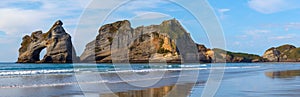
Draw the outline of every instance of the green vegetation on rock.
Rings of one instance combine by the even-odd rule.
[[[263,57],[267,59],[268,61],[273,62],[299,62],[300,60],[300,48],[296,48],[295,46],[287,44],[277,47],[273,47],[269,49],[264,53]]]
[[[232,52],[217,48],[214,48],[213,50],[215,53],[216,57],[222,58],[221,54],[225,54],[226,52],[226,61],[229,62],[249,62],[258,61],[262,61],[264,60],[261,56],[253,54],[244,53],[236,52]],[[234,59],[239,59],[240,57],[240,60],[236,60]],[[231,58],[228,58],[229,57]]]
[[[288,59],[299,61],[300,55],[300,48],[296,48],[291,50],[287,53],[286,54]]]

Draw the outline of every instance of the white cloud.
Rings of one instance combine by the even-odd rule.
[[[33,0],[21,0],[17,1],[1,1],[1,5],[0,13],[5,13],[0,16],[0,30],[6,32],[7,35],[21,35],[30,33],[35,30],[39,29],[48,30],[48,29],[52,24],[54,22],[58,19],[65,19],[68,21],[77,21],[80,16],[80,12],[76,12],[76,11],[83,10],[84,6],[89,3],[88,2],[87,0],[84,4],[81,0],[46,0],[41,1]],[[41,6],[40,8],[32,9],[24,9],[25,6],[31,7],[33,5],[22,5],[22,7],[13,4],[17,2],[22,2],[20,1],[29,2],[38,2],[42,5]],[[78,22],[75,22],[70,25],[73,25]],[[68,2],[73,2],[71,3]]]
[[[287,10],[295,9],[296,8],[300,8],[300,2],[297,0],[249,0],[248,2],[248,6],[253,9],[261,13],[268,14],[279,12]]]
[[[271,40],[281,40],[292,39],[296,37],[296,35],[292,34],[286,34],[288,35],[284,35],[272,37],[268,38]]]
[[[272,32],[269,30],[249,30],[245,32],[247,33],[245,34],[252,35],[265,34]]]
[[[123,5],[121,5],[123,10],[135,10],[143,8],[158,8],[160,4],[163,4],[170,3],[165,0],[132,0],[128,2]]]
[[[300,29],[300,23],[296,22],[292,22],[292,23],[285,24],[284,27],[286,31],[289,31],[291,29]]]
[[[235,45],[240,45],[241,43],[237,41],[232,43]]]
[[[37,29],[38,26],[42,26],[37,24],[42,24],[43,22],[42,20],[46,19],[46,17],[42,17],[46,15],[45,13],[40,13],[36,11],[29,10],[11,9],[0,9],[0,13],[5,13],[5,15],[1,15],[0,18],[0,30],[6,32],[7,35],[16,35],[18,34],[27,32],[31,30]]]
[[[223,19],[224,19],[226,15],[225,14],[225,13],[230,11],[231,9],[224,8],[222,9],[218,9],[219,15],[220,13],[220,18]]]
[[[154,12],[135,12],[136,16],[132,18],[134,18],[136,20],[140,20],[155,19],[163,18],[170,17],[168,15],[160,13]]]
[[[218,11],[223,13],[226,12],[230,11],[230,9],[218,9]]]
[[[300,22],[292,22],[288,23],[276,24],[265,24],[261,25],[262,27],[271,28],[271,29],[276,28],[280,28],[286,30],[284,31],[296,30],[300,30]]]
[[[271,31],[269,30],[253,29],[255,30],[248,30],[244,31],[244,34],[236,36],[239,38],[243,38],[244,39],[249,38],[253,38],[257,39],[258,38],[262,38],[260,37],[268,34],[270,34]]]

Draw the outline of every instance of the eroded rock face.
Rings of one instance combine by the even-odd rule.
[[[18,63],[70,63],[74,61],[72,60],[77,60],[76,54],[73,46],[71,40],[71,36],[67,33],[66,32],[62,26],[64,24],[59,20],[55,22],[55,23],[47,33],[42,33],[42,31],[38,31],[34,32],[29,37],[28,35],[24,36],[19,51]],[[47,50],[46,54],[42,60],[38,58],[40,58],[40,54],[43,49]]]
[[[130,62],[148,62],[146,61],[155,62],[164,62],[177,61],[180,59],[176,49],[175,41],[173,41],[166,35],[160,34],[156,32],[151,32],[153,33],[148,33],[144,34],[133,41],[133,43],[129,45],[129,58]]]
[[[264,53],[263,58],[269,59],[268,60],[268,61],[273,62],[279,62],[280,60],[280,53],[281,55],[280,51],[275,48],[272,48],[268,50]]]
[[[295,46],[286,44],[287,45],[283,45],[278,47],[273,47],[265,51],[264,56],[263,54],[263,58],[267,59],[270,62],[299,62],[300,60],[300,48],[296,48]]]
[[[95,40],[87,44],[85,50],[80,58],[82,62],[136,62],[198,62],[201,60],[208,60],[204,54],[206,48],[199,50],[197,46],[191,38],[189,34],[185,30],[177,20],[173,19],[171,20],[164,21],[159,25],[142,26],[135,28],[136,29],[131,28],[130,22],[126,20],[117,22],[110,24],[105,25],[100,28],[99,33]]]
[[[212,59],[210,56],[213,56],[214,53],[213,52],[209,52],[209,49],[206,48],[205,45],[200,44],[196,44],[197,48],[198,48],[199,58],[201,62],[210,63],[211,63]]]
[[[264,62],[265,60],[261,57],[257,55],[245,53],[240,53],[227,51],[222,49],[214,48],[216,49],[208,50],[206,53],[206,55],[210,58],[212,62],[221,63],[226,63],[224,62],[231,63],[238,63],[242,62],[246,63],[257,62]]]

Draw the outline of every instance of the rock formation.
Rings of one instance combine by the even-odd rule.
[[[42,33],[42,31],[37,31],[32,33],[30,37],[29,35],[24,36],[19,51],[18,63],[70,63],[74,61],[72,60],[77,60],[76,54],[73,46],[71,40],[71,36],[67,33],[66,32],[63,27],[63,23],[59,20],[55,22],[55,23],[47,33]],[[43,49],[46,49],[46,54],[42,60],[40,60],[40,54]]]
[[[283,45],[278,47],[273,47],[265,51],[264,56],[263,54],[263,58],[267,59],[270,62],[299,62],[300,60],[300,48],[296,48],[295,46],[286,44],[287,45]]]
[[[227,51],[220,49],[214,48],[216,49],[209,50],[206,52],[207,56],[212,59],[212,62],[221,63],[225,62],[230,63],[237,63],[242,62],[246,63],[259,62],[264,62],[265,60],[261,57],[257,55],[244,53],[239,53]]]
[[[80,57],[77,57],[71,41],[71,36],[66,32],[62,26],[63,24],[60,20],[55,23],[48,32],[44,33],[40,31],[33,32],[30,36],[28,35],[24,36],[19,51],[18,63],[60,63],[83,62],[94,62],[98,63],[111,62],[121,62],[123,63],[132,62],[136,63],[141,62],[143,63],[152,62],[187,63],[189,62],[196,63],[202,62],[206,63],[215,62],[263,62],[267,61],[272,62],[300,62],[300,49],[292,45],[285,45],[278,47],[273,47],[267,50],[262,57],[252,54],[232,52],[220,49],[208,49],[203,45],[194,43],[190,35],[175,18],[171,20],[167,20],[158,25],[142,26],[136,28],[132,28],[130,23],[128,20],[120,21],[102,26],[99,30],[95,40],[87,44],[83,53]],[[43,49],[47,49],[46,55],[40,60],[40,54]]]
[[[159,25],[141,26],[134,29],[131,26],[130,22],[126,20],[113,23],[102,26],[99,30],[99,33],[94,41],[91,42],[86,45],[86,48],[80,58],[82,62],[136,62],[190,62],[209,61],[209,59],[205,54],[206,48],[202,45],[196,45],[190,36],[177,20],[174,19],[170,20],[164,21]]]

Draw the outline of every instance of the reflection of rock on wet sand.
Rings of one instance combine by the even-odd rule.
[[[290,78],[298,76],[300,76],[300,70],[290,70],[286,71],[282,71],[270,72],[266,72],[265,75],[272,78]]]
[[[100,97],[186,97],[190,95],[190,92],[194,84],[185,84],[183,85],[166,86],[165,86],[157,88],[153,88],[142,90],[135,90],[126,92],[122,92],[107,94],[101,94]]]

